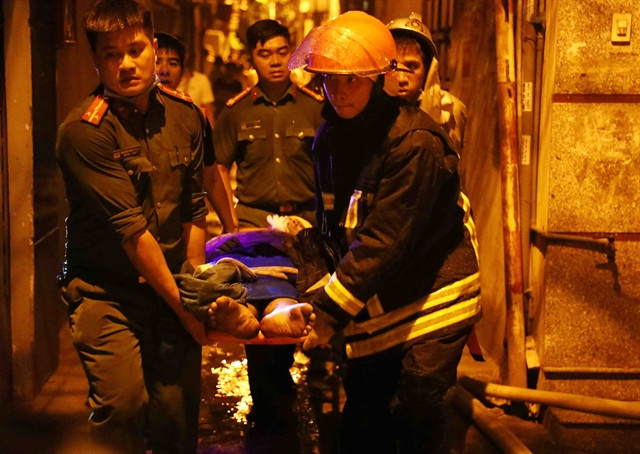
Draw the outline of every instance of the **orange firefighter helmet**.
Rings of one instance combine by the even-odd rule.
[[[380,74],[399,69],[396,57],[396,47],[391,33],[383,23],[374,17],[362,11],[349,11],[318,27],[312,29],[293,53],[289,61],[289,69],[302,68],[309,72],[325,74],[349,74],[361,76],[367,76]]]

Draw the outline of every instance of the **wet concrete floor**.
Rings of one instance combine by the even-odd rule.
[[[215,346],[203,348],[202,391],[199,432],[199,454],[290,454],[317,454],[329,452],[332,435],[337,425],[344,397],[335,365],[330,362],[325,363],[327,372],[321,379],[313,380],[309,377],[309,358],[300,351],[296,351],[293,365],[290,371],[296,385],[297,397],[292,406],[293,413],[282,426],[263,430],[248,419],[252,405],[243,346],[237,344],[219,343]]]
[[[293,406],[294,416],[276,430],[260,431],[247,419],[251,404],[243,345],[219,343],[203,349],[202,394],[200,413],[198,454],[329,454],[332,439],[338,424],[344,396],[337,373],[327,374],[319,380],[309,374],[309,360],[303,353],[296,353],[294,366],[291,370],[298,392]],[[0,417],[0,454],[108,454],[91,443],[88,434],[86,399],[87,383],[76,353],[71,345],[68,332],[63,330],[61,337],[60,365],[44,386],[34,402],[24,407],[11,409]],[[509,429],[535,454],[581,454],[578,452],[556,447],[541,425],[533,421],[508,414],[499,407],[491,408],[497,422]],[[497,454],[502,452],[467,419],[457,413],[451,428],[452,454]],[[458,373],[493,382],[495,369],[486,363],[475,363],[465,351]],[[335,371],[329,362],[328,371]]]
[[[294,364],[291,370],[297,389],[297,398],[293,405],[294,417],[279,433],[262,432],[254,429],[247,416],[251,408],[251,402],[243,346],[235,344],[220,343],[216,346],[203,349],[202,394],[200,414],[200,441],[199,454],[330,454],[333,437],[339,424],[340,412],[345,398],[339,376],[339,367],[332,362],[325,363],[327,374],[321,377],[309,371],[310,362],[308,357],[298,350],[294,356]],[[556,447],[541,425],[525,418],[508,414],[501,408],[496,407],[490,410],[495,415],[496,421],[515,434],[534,454],[579,453]],[[502,452],[463,415],[456,413],[450,430],[451,454],[497,454]],[[465,374],[485,381],[495,381],[496,369],[491,364],[475,362],[466,350],[459,368],[459,374]]]

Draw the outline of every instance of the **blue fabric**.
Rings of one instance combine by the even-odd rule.
[[[284,255],[272,255],[266,256],[264,255],[254,256],[236,252],[225,254],[218,257],[213,261],[219,260],[220,258],[227,257],[233,258],[241,262],[251,268],[255,267],[274,266],[278,266],[295,267],[295,266],[289,257]]]
[[[268,229],[262,229],[223,234],[213,238],[208,241],[206,245],[206,262],[215,262],[217,258],[238,254],[246,256],[252,256],[265,255],[270,256],[274,255],[281,256],[286,256],[285,242],[292,235],[280,231]]]
[[[270,301],[276,298],[288,298],[297,299],[296,287],[290,281],[271,277],[264,277],[260,276],[257,281],[249,282],[244,284],[247,289],[247,301]]]
[[[225,257],[236,259],[250,268],[273,266],[296,267],[284,250],[284,241],[291,235],[274,230],[265,229],[221,235],[208,241],[207,246],[207,261],[213,263]],[[295,284],[296,274],[287,274],[288,280],[267,276],[259,276],[257,281],[243,283],[248,292],[247,301],[253,302],[270,301],[276,298],[287,298],[298,299]]]

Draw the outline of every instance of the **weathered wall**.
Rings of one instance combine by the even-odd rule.
[[[33,157],[31,152],[33,145],[31,107],[32,103],[30,30],[27,26],[29,18],[29,5],[22,2],[10,1],[3,3],[4,11],[4,30],[6,82],[7,134],[9,201],[9,222],[11,231],[10,244],[10,269],[11,289],[10,293],[12,333],[12,366],[14,395],[21,398],[31,398],[37,386],[34,375],[33,329],[34,325],[34,285],[33,281],[34,255],[33,239],[34,231],[33,216]]]
[[[467,105],[468,121],[465,134],[461,165],[466,188],[470,198],[477,227],[480,252],[483,316],[477,326],[480,343],[487,354],[499,364],[502,359],[505,328],[506,303],[505,298],[504,253],[502,229],[502,203],[500,173],[500,157],[497,130],[498,111],[497,106],[497,87],[495,41],[495,23],[494,2],[490,0],[465,0],[456,2],[455,18],[448,55],[449,90]]]
[[[620,102],[609,103],[594,98],[594,102],[554,102],[552,106],[550,162],[548,167],[549,187],[548,230],[559,232],[640,232],[640,219],[638,215],[640,187],[640,173],[638,167],[640,160],[640,104]],[[571,88],[562,86],[566,90]]]
[[[637,164],[640,154],[640,103],[626,95],[640,95],[640,3],[628,0],[599,0],[581,4],[577,9],[573,1],[557,1],[557,10],[555,64],[552,99],[551,128],[551,157],[549,167],[549,198],[548,229],[553,231],[618,232],[640,232],[640,220],[636,207],[640,190],[640,175]],[[610,40],[612,15],[619,12],[632,13],[632,40],[630,45],[613,45]],[[607,97],[603,95],[620,95]]]
[[[537,226],[551,236],[559,234],[590,239],[605,237],[614,238],[615,256],[590,241],[543,241],[534,255],[532,277],[539,305],[534,332],[540,355],[542,388],[623,400],[640,400],[640,388],[637,375],[629,372],[640,370],[638,326],[640,322],[639,247],[640,217],[636,214],[640,201],[640,102],[640,36],[637,32],[640,19],[640,2],[628,0],[599,0],[583,1],[558,0],[547,3],[543,107],[537,201]],[[611,39],[612,13],[632,13],[631,45],[612,45]],[[557,434],[561,444],[597,450],[604,442],[594,434],[563,431]],[[566,411],[553,411],[554,419],[564,424],[602,423],[601,419]],[[609,452],[628,452],[631,434],[638,434],[637,428],[623,433],[628,435],[606,439]],[[609,419],[603,422],[623,428],[619,421]]]
[[[640,105],[637,101],[640,90],[640,67],[637,63],[640,52],[640,38],[632,33],[631,45],[617,46],[610,43],[612,14],[618,12],[631,12],[635,18],[640,19],[640,3],[628,1],[599,0],[580,4],[579,9],[572,1],[557,1],[548,12],[546,57],[544,103],[546,116],[539,170],[538,225],[549,231],[592,237],[603,236],[614,237],[619,251],[636,249],[638,240],[632,235],[640,231],[640,219],[637,215],[640,189],[640,174],[637,163],[640,159]],[[576,365],[576,358],[571,352],[584,351],[574,343],[588,342],[583,330],[567,331],[559,319],[551,316],[557,311],[556,305],[571,314],[573,304],[586,304],[581,312],[586,320],[594,313],[603,333],[608,333],[608,322],[623,326],[636,320],[632,315],[640,314],[638,289],[630,284],[627,273],[637,276],[638,266],[632,254],[617,253],[615,262],[605,266],[617,266],[620,282],[626,282],[618,293],[614,293],[610,273],[602,273],[608,258],[602,253],[597,261],[586,256],[576,263],[577,244],[565,245],[549,250],[554,254],[535,274],[539,281],[546,275],[546,284],[541,297],[544,303],[542,334],[543,361],[569,366]],[[571,289],[577,286],[590,289],[583,297],[572,297]],[[609,366],[625,367],[625,361],[612,353]],[[610,312],[605,316],[597,311],[604,301]],[[622,334],[618,341],[607,335],[607,342],[622,343]],[[640,343],[632,343],[638,352]],[[562,335],[556,336],[556,330],[562,330]],[[620,298],[627,303],[618,305]],[[594,347],[589,342],[584,348]]]
[[[11,344],[11,320],[9,284],[10,280],[9,225],[6,214],[9,210],[8,201],[7,139],[6,120],[6,109],[4,92],[5,82],[5,64],[4,59],[0,59],[0,182],[0,279],[0,370],[6,371],[0,377],[0,414],[10,398],[12,392],[11,369],[12,371],[11,360],[12,353]],[[4,34],[0,34],[0,50],[4,54]]]
[[[57,118],[58,124],[62,122],[71,109],[83,99],[88,96],[97,85],[99,81],[91,56],[88,43],[84,34],[82,26],[82,18],[93,2],[89,0],[76,0],[75,4],[76,8],[76,42],[62,44],[56,53],[57,79],[56,83],[57,101]]]
[[[556,36],[556,62],[554,76],[554,93],[587,94],[621,94],[640,93],[640,65],[638,65],[638,53],[640,49],[640,3],[634,0],[553,0],[548,6],[557,9]],[[615,45],[611,43],[611,35],[612,17],[614,13],[631,13],[631,45]]]

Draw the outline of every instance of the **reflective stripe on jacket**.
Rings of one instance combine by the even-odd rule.
[[[459,188],[459,178],[456,168],[458,159],[440,128],[425,114],[413,108],[402,107],[386,137],[359,166],[355,164],[351,169],[357,169],[357,181],[350,196],[338,193],[333,189],[349,187],[342,181],[334,181],[336,176],[349,176],[336,173],[334,166],[335,153],[358,153],[350,142],[348,150],[340,149],[340,138],[332,128],[322,128],[316,139],[318,195],[317,200],[332,202],[320,207],[320,213],[326,233],[343,246],[340,263],[328,282],[313,300],[316,307],[333,317],[337,328],[344,328],[347,355],[351,358],[367,356],[424,336],[439,336],[473,324],[481,315],[479,274],[476,236],[469,201]],[[335,205],[345,207],[343,213],[332,212]]]

